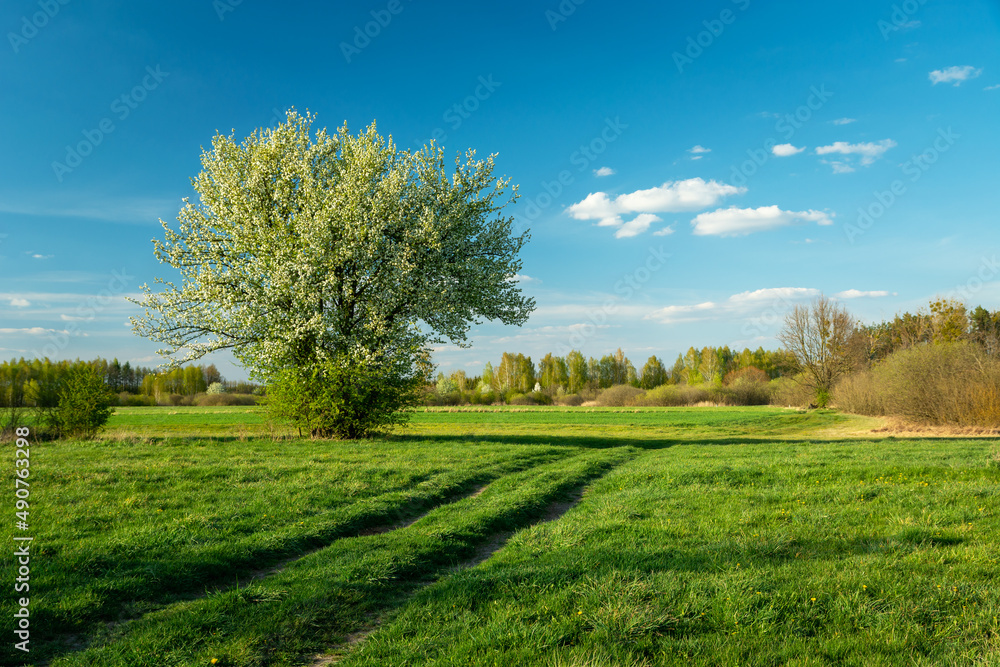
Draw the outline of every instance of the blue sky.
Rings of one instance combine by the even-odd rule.
[[[946,295],[1000,309],[1000,268],[997,264],[1000,124],[1000,4],[996,0],[809,3],[726,0],[698,3],[611,3],[603,0],[479,3],[380,0],[317,8],[314,3],[212,0],[149,3],[11,0],[0,7],[0,81],[7,103],[1,107],[0,218],[0,356],[111,357],[154,366],[156,345],[133,336],[125,321],[136,310],[122,299],[168,271],[153,258],[151,239],[162,235],[157,218],[173,221],[215,131],[244,137],[257,127],[275,125],[288,107],[315,112],[320,126],[362,128],[373,120],[400,145],[418,147],[435,135],[449,152],[497,153],[497,167],[519,185],[520,201],[508,210],[533,237],[523,253],[522,284],[539,306],[524,328],[485,323],[473,328],[472,349],[439,348],[434,356],[444,370],[463,368],[473,375],[507,349],[537,357],[575,347],[597,357],[621,346],[638,366],[653,353],[669,361],[692,345],[772,346],[784,312],[818,294],[837,295],[860,320],[878,320]],[[211,357],[232,380],[247,376],[225,353]]]

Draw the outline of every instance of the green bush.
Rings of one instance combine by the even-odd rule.
[[[508,405],[522,406],[535,405],[537,404],[532,396],[530,395],[518,393],[513,393],[508,396],[506,401]]]
[[[89,439],[102,429],[112,414],[111,405],[114,399],[114,395],[97,372],[89,366],[81,366],[70,372],[58,390],[58,409],[51,415],[58,434],[63,437],[80,437]]]
[[[411,414],[405,410],[419,403],[422,379],[413,375],[403,375],[397,369],[380,367],[376,364],[354,363],[346,359],[315,364],[312,368],[289,368],[274,374],[264,402],[272,420],[288,422],[315,438],[355,439],[368,437],[381,430],[406,422]]]
[[[713,396],[704,385],[662,385],[647,392],[636,404],[644,406],[663,407],[689,406],[712,401]]]
[[[120,392],[117,397],[114,405],[125,407],[142,407],[155,406],[157,401],[152,397],[139,394],[133,394],[126,392]]]

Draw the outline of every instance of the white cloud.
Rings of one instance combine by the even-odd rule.
[[[977,77],[981,74],[982,70],[969,65],[964,66],[954,66],[939,70],[934,70],[929,73],[929,79],[933,85],[940,83],[954,83],[955,86],[959,86],[963,82]]]
[[[682,322],[690,322],[713,319],[720,319],[727,316],[736,317],[745,317],[764,308],[787,306],[793,301],[813,298],[820,294],[820,290],[809,288],[783,287],[744,292],[730,296],[726,301],[719,303],[709,301],[692,305],[673,305],[658,309],[646,315],[645,319],[654,319],[666,324]]]
[[[877,298],[886,297],[891,294],[887,291],[863,291],[854,289],[850,289],[839,293],[835,295],[837,298],[844,299],[867,298]]]
[[[795,299],[811,298],[820,295],[819,290],[811,288],[801,288],[785,287],[783,288],[768,288],[744,292],[734,295],[729,298],[729,302],[737,304],[752,303],[757,303],[767,301],[789,301]]]
[[[615,233],[615,238],[627,238],[636,236],[647,231],[653,222],[661,222],[661,218],[655,215],[647,213],[642,213],[632,220],[624,223]]]
[[[1000,84],[995,84],[997,85],[993,85],[985,87],[984,90],[988,91],[1000,89]]]
[[[53,255],[32,254],[31,256],[35,259],[44,260],[51,259],[55,256]]]
[[[671,225],[667,227],[653,233],[653,236],[667,236],[672,235],[675,231]]]
[[[823,163],[832,166],[833,173],[837,174],[854,172],[856,170],[850,165],[841,161],[835,161],[822,160]]]
[[[614,169],[605,166],[598,169],[594,170],[594,175],[597,177],[605,177],[610,176],[616,174],[616,171]]]
[[[23,308],[28,307],[32,304],[27,299],[21,298],[13,298],[10,302],[10,306],[18,308]]]
[[[696,145],[687,151],[694,154],[699,154],[708,153],[712,150],[704,147],[700,145]]]
[[[698,317],[698,313],[704,313],[707,311],[715,311],[718,307],[717,303],[709,302],[687,306],[668,306],[657,310],[647,315],[647,319],[656,319],[663,323],[669,323],[685,321],[694,321],[705,317]]]
[[[856,119],[850,118],[844,117],[846,118],[837,119],[831,122],[836,125],[845,125],[856,122]]]
[[[516,274],[507,280],[514,282],[532,283],[533,282],[542,282],[538,279],[527,275]]]
[[[38,336],[57,334],[71,335],[71,332],[67,330],[58,330],[39,327],[32,327],[30,328],[0,328],[0,334],[24,334]],[[87,335],[78,333],[75,335]]]
[[[580,220],[597,220],[597,225],[619,228],[630,225],[629,230],[644,226],[644,232],[649,226],[650,219],[638,217],[627,224],[621,217],[628,214],[652,214],[666,212],[696,211],[715,205],[724,197],[745,192],[746,187],[736,187],[712,180],[707,182],[700,178],[693,178],[682,181],[666,182],[661,186],[620,195],[612,199],[604,192],[591,193],[583,200],[568,207],[567,212],[574,218]],[[626,232],[625,236],[633,235]]]
[[[890,139],[886,139],[878,142],[872,142],[853,144],[847,142],[839,141],[827,146],[818,147],[816,150],[817,155],[837,154],[846,155],[861,155],[861,165],[870,165],[887,151],[897,145],[895,141]]]
[[[833,225],[830,214],[813,210],[798,212],[784,211],[775,205],[754,209],[750,208],[744,209],[733,207],[700,214],[692,220],[695,235],[740,236],[756,232],[792,225],[798,222],[815,222],[821,225]]]
[[[780,144],[772,147],[772,153],[778,157],[788,157],[803,152],[806,147],[798,148],[791,144]]]

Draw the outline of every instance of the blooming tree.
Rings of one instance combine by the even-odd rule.
[[[466,347],[470,326],[486,318],[520,326],[534,308],[534,300],[523,295],[514,279],[522,264],[517,254],[530,235],[513,233],[513,219],[499,214],[517,195],[507,179],[493,177],[493,157],[478,161],[473,150],[456,160],[453,174],[446,174],[442,149],[432,144],[418,151],[401,150],[377,133],[375,123],[355,137],[344,126],[335,134],[312,130],[313,117],[292,111],[278,128],[258,131],[239,144],[230,136],[215,135],[211,150],[202,152],[202,172],[192,181],[201,201],[184,200],[176,231],[164,221],[165,239],[153,241],[157,258],[180,273],[180,285],[157,278],[158,292],[143,284],[143,315],[132,319],[133,332],[166,345],[160,352],[177,365],[228,348],[256,379],[279,384],[310,382],[309,394],[326,392],[324,404],[337,406],[326,421],[310,410],[309,428],[314,434],[358,437],[391,420],[412,398],[412,388],[427,374],[427,351],[431,345],[447,342]],[[344,419],[352,420],[358,428],[343,428]]]

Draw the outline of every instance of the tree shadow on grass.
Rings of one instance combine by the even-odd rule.
[[[619,435],[598,436],[556,435],[540,434],[489,435],[394,434],[385,438],[395,443],[410,443],[416,445],[426,443],[447,443],[451,444],[466,443],[501,444],[516,446],[536,446],[541,445],[596,449],[606,449],[620,447],[631,447],[647,450],[658,450],[684,445],[704,446],[759,445],[798,445],[803,446],[852,445],[861,443],[883,441],[891,444],[905,441],[922,442],[932,442],[942,439],[931,437],[923,438],[917,437],[898,439],[856,437],[818,438],[772,436],[768,437],[751,437],[735,435],[726,435],[690,438],[644,438]],[[981,443],[985,440],[996,441],[995,437],[964,437],[946,439],[951,443],[956,442],[968,444]]]

